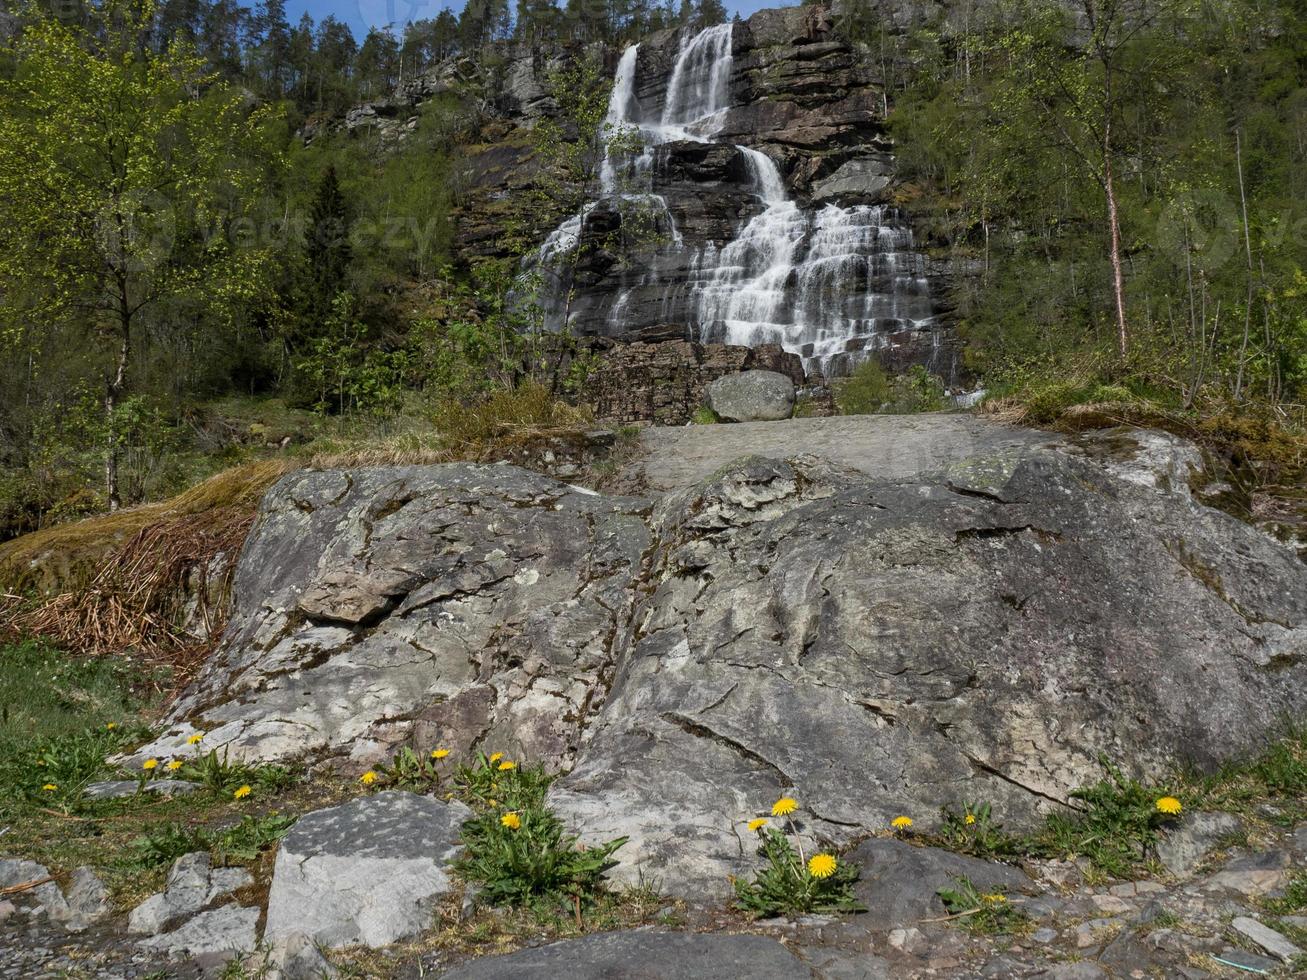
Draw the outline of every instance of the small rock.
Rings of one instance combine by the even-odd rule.
[[[444,803],[408,792],[387,791],[302,816],[282,841],[277,854],[268,902],[264,940],[274,943],[296,932],[330,947],[359,943],[376,948],[416,934],[430,925],[435,903],[452,889],[446,865],[460,853],[459,829],[472,812],[460,803]]]
[[[51,910],[51,919],[59,923],[69,932],[82,932],[91,924],[105,917],[111,911],[110,896],[107,888],[90,867],[79,867],[72,873],[63,906]]]
[[[1182,878],[1189,875],[1218,844],[1221,839],[1242,830],[1242,820],[1233,814],[1216,812],[1195,812],[1186,815],[1180,825],[1163,837],[1157,846],[1157,854],[1162,864],[1172,874]]]
[[[1206,890],[1230,890],[1249,897],[1263,896],[1283,886],[1287,880],[1287,871],[1290,861],[1288,853],[1280,851],[1271,851],[1230,861],[1223,869],[1208,879],[1205,886]]]
[[[1042,980],[1095,980],[1108,976],[1103,970],[1092,962],[1084,961],[1060,963],[1037,975]]]
[[[891,930],[888,935],[888,943],[893,948],[906,953],[910,953],[919,948],[925,938],[921,931],[913,927],[908,928],[899,928]]]
[[[1128,898],[1146,894],[1163,892],[1167,889],[1162,883],[1151,881],[1138,881],[1119,884],[1109,888],[1109,894],[1119,897]]]
[[[256,945],[256,930],[259,917],[259,909],[230,905],[198,914],[175,931],[143,940],[140,944],[143,949],[165,953],[174,959],[189,958],[197,961],[200,965],[221,961],[253,951]]]
[[[1234,919],[1231,923],[1231,927],[1269,953],[1287,962],[1302,954],[1302,950],[1280,933],[1249,917],[1241,916]]]
[[[1135,910],[1133,904],[1119,897],[1112,895],[1091,895],[1092,904],[1104,915],[1120,915]]]
[[[1093,919],[1076,926],[1072,933],[1072,937],[1078,949],[1086,949],[1101,943],[1114,933],[1119,924],[1112,919]]]
[[[219,898],[252,884],[254,880],[252,875],[243,868],[221,868],[212,870],[209,876],[209,884],[205,904],[211,904]]]
[[[4,900],[0,902],[0,924],[2,924],[10,918],[16,910],[15,905],[10,901]]]
[[[323,955],[320,949],[308,936],[298,932],[288,934],[280,939],[267,950],[266,955],[252,957],[249,965],[252,972],[269,980],[321,980],[335,977],[338,971]]]
[[[201,784],[183,780],[159,779],[146,782],[142,785],[138,780],[114,780],[94,782],[87,785],[84,790],[84,796],[94,799],[110,799],[130,797],[141,791],[166,796],[183,795],[191,793],[201,788]]]
[[[1056,930],[1049,927],[1042,927],[1031,934],[1031,941],[1041,944],[1047,944],[1052,942],[1057,938],[1057,934]]]
[[[150,896],[129,914],[128,929],[131,934],[150,935],[161,933],[202,909],[208,903],[210,888],[210,860],[207,852],[193,852],[176,859],[169,873],[164,891]]]

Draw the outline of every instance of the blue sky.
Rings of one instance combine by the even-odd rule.
[[[361,39],[370,25],[383,25],[434,16],[443,7],[447,6],[456,13],[462,8],[464,0],[287,0],[287,14],[292,23],[306,11],[317,21],[331,13],[349,25]],[[745,16],[763,8],[795,5],[801,0],[724,0],[727,9]]]

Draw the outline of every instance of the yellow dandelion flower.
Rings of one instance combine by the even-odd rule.
[[[181,768],[183,764],[182,760],[175,759],[170,761],[167,765],[167,769],[171,771],[175,771]]]
[[[795,812],[798,807],[797,801],[793,798],[787,797],[783,797],[774,802],[771,812],[773,816],[784,816]]]
[[[370,770],[359,776],[359,781],[363,784],[369,786],[376,782],[378,777],[376,772]]]
[[[51,783],[48,783],[42,786],[43,791],[57,791],[59,787],[55,784]]]
[[[501,816],[500,821],[504,827],[514,830],[520,829],[521,825],[521,820],[519,815],[515,812],[510,812]]]
[[[501,762],[498,767],[499,771],[509,771],[516,768],[516,763],[508,760]]]
[[[972,825],[976,823],[976,818],[974,814],[968,813],[965,816],[964,821],[966,825]]]
[[[117,726],[115,722],[110,722],[106,724],[106,730],[110,730],[110,731],[114,730]]]
[[[808,860],[808,873],[817,879],[824,879],[830,877],[835,871],[837,867],[837,859],[830,854],[818,853]]]
[[[1167,815],[1177,815],[1181,813],[1183,808],[1181,803],[1177,798],[1169,796],[1165,796],[1156,800],[1155,806],[1158,811]]]
[[[496,763],[503,758],[504,752],[497,752],[489,756],[488,761],[492,764]]]
[[[907,830],[913,826],[913,820],[909,817],[904,815],[894,818],[891,822],[891,826],[897,830]]]
[[[1005,895],[998,893],[991,894],[986,894],[981,896],[983,902],[993,905],[1003,904],[1007,902],[1007,899]]]
[[[204,733],[196,733],[187,738],[187,744],[192,745],[197,745],[204,739]]]
[[[750,832],[755,832],[768,824],[768,820],[762,817],[751,819],[748,823],[748,828]]]
[[[252,790],[249,785],[243,785],[235,790],[232,797],[237,800],[243,799],[251,795]]]
[[[432,751],[431,756],[434,759],[442,759],[450,755],[450,750],[442,748]]]
[[[498,806],[498,802],[493,798],[487,800],[487,805],[493,808]]]
[[[153,771],[159,764],[158,759],[151,758],[146,760],[142,765],[142,768],[147,771]]]

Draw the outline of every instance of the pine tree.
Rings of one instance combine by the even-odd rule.
[[[345,288],[353,256],[349,236],[353,218],[352,211],[341,190],[334,165],[329,165],[322,174],[310,210],[303,248],[304,309],[313,322],[320,322],[329,313],[336,295]]]

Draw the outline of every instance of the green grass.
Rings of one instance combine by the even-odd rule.
[[[138,685],[131,664],[123,659],[72,660],[50,646],[33,640],[15,645],[0,646],[0,760],[40,739],[58,739],[135,717],[138,698],[132,691]]]

